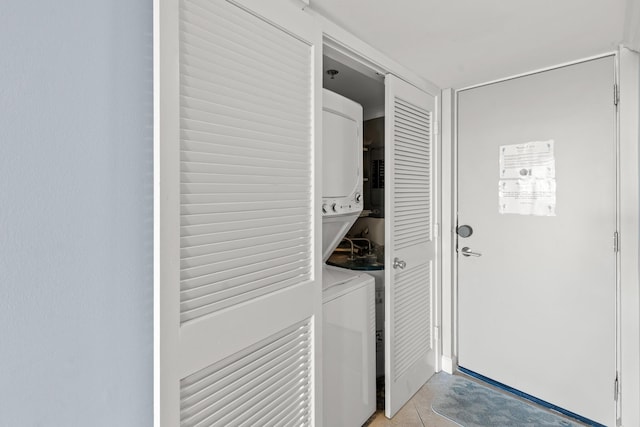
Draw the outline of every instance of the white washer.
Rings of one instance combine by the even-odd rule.
[[[343,273],[344,269],[329,266],[324,270],[325,274],[330,271],[333,278],[339,281],[338,276],[342,275],[346,281],[339,283],[335,282],[323,292],[323,382],[324,426],[341,427],[359,427],[376,411],[376,390],[374,278],[366,274]]]
[[[352,427],[361,425],[376,411],[375,321],[374,278],[364,273],[325,265],[323,271],[323,425],[334,427]],[[323,225],[323,263],[327,260],[358,217],[362,209],[362,108],[359,104],[325,89],[323,93]]]

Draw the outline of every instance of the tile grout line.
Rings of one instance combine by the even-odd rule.
[[[423,420],[419,410],[418,411],[415,400],[414,402],[412,397],[412,403],[411,401],[414,410],[416,413],[422,425],[422,427],[426,427],[424,420]]]

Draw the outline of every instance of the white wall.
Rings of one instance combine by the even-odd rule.
[[[143,426],[152,424],[153,383],[152,198],[152,2],[123,0],[72,1],[5,0],[0,7],[0,235],[0,426]]]

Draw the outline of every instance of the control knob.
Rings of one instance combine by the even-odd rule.
[[[327,213],[328,211],[328,206],[326,203],[322,205],[322,211],[323,213]]]
[[[355,197],[355,201],[358,203],[360,203],[362,199],[362,195],[359,193],[357,193]]]
[[[338,212],[337,204],[335,203],[332,204],[332,209],[334,212]]]

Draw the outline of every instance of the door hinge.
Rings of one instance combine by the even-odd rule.
[[[616,371],[616,376],[614,382],[614,401],[618,401],[620,390],[620,385],[619,376],[617,372]]]
[[[615,253],[619,252],[619,234],[616,230],[614,233],[613,240],[613,247]]]
[[[614,94],[613,92],[614,98],[614,104],[617,108],[619,101],[619,92],[618,85],[616,84],[614,84]]]

